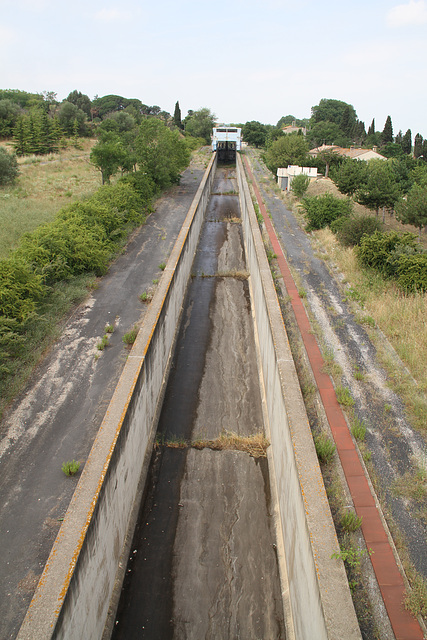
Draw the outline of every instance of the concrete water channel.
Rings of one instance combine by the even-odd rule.
[[[116,640],[137,638],[163,640],[170,638],[206,638],[285,639],[285,626],[273,519],[271,511],[268,465],[266,457],[254,457],[242,450],[215,450],[205,444],[231,432],[242,442],[250,435],[264,433],[263,413],[248,275],[244,251],[235,169],[229,166],[218,166],[196,254],[158,427],[156,446],[132,544],[112,637]],[[191,446],[197,440],[201,449]]]
[[[260,229],[240,156],[236,156],[236,172],[229,167],[217,168],[217,156],[213,154],[175,243],[103,419],[19,633],[18,640],[74,639],[127,638],[251,638],[299,640],[361,640],[310,428]],[[262,434],[264,427],[271,444],[266,449],[266,459],[241,450],[252,434]],[[232,448],[213,446],[226,433],[235,433]],[[123,581],[126,594],[118,606]]]

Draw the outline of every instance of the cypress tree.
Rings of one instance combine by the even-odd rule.
[[[346,136],[350,136],[352,126],[351,123],[350,107],[347,105],[344,110],[342,116],[340,123],[340,127],[343,132]]]
[[[401,147],[403,139],[403,135],[401,130],[400,129],[398,133],[395,137],[395,141],[394,139],[395,144],[399,144]]]
[[[392,117],[388,116],[387,117],[384,128],[382,134],[382,142],[383,144],[392,143],[393,141],[393,130],[392,125],[391,118]]]
[[[179,105],[179,101],[177,101],[175,105],[175,107],[173,119],[175,125],[178,129],[182,129],[181,112]]]
[[[21,156],[25,155],[26,151],[26,145],[24,123],[24,117],[21,116],[18,120],[15,126],[14,131],[14,146],[15,152],[17,156]]]
[[[373,118],[372,122],[368,130],[368,136],[375,134],[375,119]]]
[[[417,133],[415,137],[414,144],[414,158],[417,158],[423,155],[423,138],[421,134]]]
[[[402,139],[402,148],[405,154],[410,154],[412,150],[412,136],[411,131],[409,128]]]

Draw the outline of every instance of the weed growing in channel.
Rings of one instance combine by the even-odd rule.
[[[97,345],[97,349],[102,352],[109,343],[109,335],[105,334],[101,340]]]
[[[132,330],[128,332],[123,336],[122,341],[127,345],[133,345],[136,339],[138,333],[138,329],[137,325],[135,325]]]
[[[62,470],[66,476],[74,476],[79,470],[80,466],[80,462],[78,462],[74,460],[62,463]]]
[[[164,271],[165,267],[166,267],[166,263],[164,262],[163,262],[159,264],[158,267],[161,271]]]
[[[152,292],[148,291],[144,291],[139,297],[139,298],[141,302],[145,302],[147,303],[151,301],[153,296]]]

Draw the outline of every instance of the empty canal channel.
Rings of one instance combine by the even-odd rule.
[[[219,166],[216,173],[194,263],[159,423],[155,448],[144,498],[141,506],[113,632],[113,639],[222,638],[285,639],[283,608],[270,499],[267,461],[260,446],[251,442],[249,436],[264,434],[263,417],[248,276],[244,253],[235,170]],[[234,433],[229,449],[225,447],[225,434]]]

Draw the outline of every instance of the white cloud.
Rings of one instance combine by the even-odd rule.
[[[387,24],[391,27],[397,27],[409,25],[418,25],[427,23],[427,6],[425,0],[410,0],[408,4],[402,4],[396,6],[390,10],[387,16]]]
[[[107,22],[126,21],[130,20],[130,13],[126,11],[122,11],[117,9],[109,9],[103,8],[95,14],[95,18],[101,21]]]

